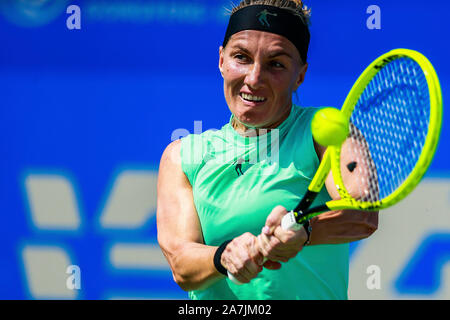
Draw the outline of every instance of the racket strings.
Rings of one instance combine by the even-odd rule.
[[[356,158],[363,164],[359,167],[359,200],[367,202],[374,202],[385,198],[394,192],[407,178],[414,168],[419,158],[427,136],[430,111],[430,100],[427,82],[422,70],[416,62],[408,58],[398,58],[384,66],[369,83],[357,102],[351,117],[350,136]]]
[[[360,130],[350,121],[350,126],[349,135],[351,150],[355,164],[356,173],[358,176],[356,187],[351,188],[353,192],[352,197],[360,201],[367,202],[376,202],[380,200],[379,193],[378,180],[376,167],[371,155],[367,142]]]

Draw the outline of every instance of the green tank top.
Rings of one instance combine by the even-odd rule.
[[[201,134],[191,134],[181,139],[181,166],[192,186],[194,201],[201,225],[205,244],[215,246],[248,232],[258,236],[265,223],[266,218],[275,206],[282,205],[289,211],[296,206],[310,183],[320,162],[315,151],[310,127],[312,118],[318,108],[303,108],[293,105],[289,116],[278,128],[260,136],[244,137],[238,134],[231,125],[231,120],[219,130],[209,130]],[[317,245],[306,247],[294,258],[283,264],[280,270],[264,270],[248,284],[236,285],[226,278],[215,283],[206,289],[188,292],[191,299],[254,299],[258,300],[275,299],[347,299],[349,256],[349,244]],[[315,204],[322,204],[330,199],[325,187],[315,200]]]

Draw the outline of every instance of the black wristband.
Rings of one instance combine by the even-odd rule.
[[[227,269],[223,266],[221,262],[221,258],[222,254],[229,242],[233,241],[231,240],[227,240],[220,245],[216,251],[213,259],[214,265],[219,272],[225,275],[227,275]]]

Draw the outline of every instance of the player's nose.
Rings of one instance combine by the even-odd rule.
[[[256,89],[257,89],[263,85],[264,79],[264,71],[260,63],[254,63],[248,70],[245,79],[245,84],[251,88]]]

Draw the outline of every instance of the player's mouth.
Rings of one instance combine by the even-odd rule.
[[[241,92],[239,95],[242,100],[243,100],[245,104],[250,105],[256,105],[264,103],[267,99],[267,98],[260,96],[254,95],[247,93]]]

